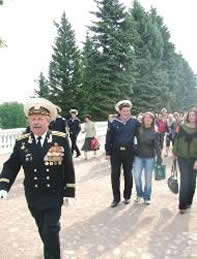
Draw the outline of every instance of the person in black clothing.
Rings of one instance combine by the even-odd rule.
[[[56,120],[54,120],[50,123],[49,128],[50,129],[54,131],[58,131],[63,132],[68,134],[68,129],[67,120],[59,114],[62,112],[62,111],[60,107],[58,106],[56,106],[57,111],[57,115],[55,119]]]
[[[105,146],[106,154],[106,158],[110,158],[111,162],[111,176],[113,196],[113,201],[111,205],[112,208],[116,207],[119,203],[121,198],[120,195],[120,172],[121,164],[123,167],[124,179],[125,183],[124,192],[124,199],[125,204],[129,204],[133,185],[132,172],[132,167],[134,156],[134,137],[136,136],[137,128],[141,125],[137,120],[132,118],[131,113],[132,103],[127,100],[122,100],[116,104],[115,108],[119,115],[117,118],[115,118],[109,126],[106,137],[106,142]]]
[[[38,98],[40,99],[33,99],[32,103],[29,103],[24,106],[25,114],[28,116],[31,132],[26,134],[22,134],[17,140],[13,151],[9,159],[4,164],[0,177],[0,198],[5,199],[22,166],[24,170],[24,183],[25,195],[29,209],[36,223],[44,248],[44,259],[60,259],[60,242],[59,238],[61,209],[63,203],[64,197],[69,197],[71,198],[75,196],[75,176],[71,153],[68,141],[67,134],[55,131],[55,132],[49,130],[48,128],[50,120],[54,119],[56,115],[56,108],[51,102]]]
[[[70,111],[71,117],[68,121],[68,126],[70,134],[70,136],[72,144],[72,155],[75,150],[76,152],[76,157],[79,157],[81,154],[76,142],[77,142],[77,137],[79,133],[81,130],[81,128],[80,123],[81,123],[78,117],[77,118],[78,112],[76,109],[71,109]]]

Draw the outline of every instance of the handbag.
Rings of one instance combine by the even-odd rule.
[[[101,147],[100,146],[98,139],[95,137],[91,139],[91,150],[97,150]]]
[[[171,171],[171,175],[168,179],[168,186],[171,192],[175,194],[177,194],[179,190],[178,181],[177,175],[178,175],[177,173],[176,160],[174,160],[172,166]]]
[[[154,168],[155,176],[155,180],[164,180],[166,177],[166,165],[161,165],[157,163],[156,163]]]

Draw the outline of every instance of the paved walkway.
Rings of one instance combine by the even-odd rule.
[[[129,258],[136,259],[164,259],[197,258],[197,203],[195,198],[193,207],[186,215],[179,215],[177,212],[177,196],[170,193],[167,186],[166,181],[154,182],[152,204],[149,206],[134,204],[135,190],[133,192],[132,200],[131,204],[126,206],[122,203],[116,208],[112,209],[109,207],[112,198],[110,180],[110,171],[109,162],[105,160],[101,150],[96,158],[92,157],[86,162],[82,158],[75,161],[77,180],[77,196],[76,201],[72,204],[63,208],[61,222],[62,227],[61,234],[61,240],[63,259],[125,259]],[[42,248],[36,227],[30,215],[24,198],[22,182],[23,176],[22,170],[10,193],[7,201],[0,200],[0,259],[42,259]],[[170,157],[164,160],[169,165]],[[0,158],[1,162],[7,158],[5,156]]]

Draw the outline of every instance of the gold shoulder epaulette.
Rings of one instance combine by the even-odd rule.
[[[52,131],[52,135],[56,136],[65,137],[63,138],[67,137],[67,134],[63,132],[57,131]]]
[[[30,133],[25,133],[27,134],[23,134],[16,138],[18,139],[15,140],[19,141],[23,139],[28,138],[30,135]]]

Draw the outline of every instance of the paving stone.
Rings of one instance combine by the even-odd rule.
[[[178,196],[169,192],[167,185],[166,180],[157,182],[153,180],[152,204],[148,207],[143,204],[138,205],[134,204],[135,194],[134,188],[130,204],[126,206],[121,202],[118,207],[114,209],[110,208],[112,198],[109,162],[105,160],[101,150],[96,158],[91,158],[86,161],[81,158],[75,159],[75,163],[77,183],[77,197],[76,201],[62,208],[61,227],[61,232],[60,234],[63,259],[145,259],[197,259],[197,250],[196,246],[197,236],[197,203],[195,194],[193,205],[190,211],[184,215],[179,214],[177,208],[177,203]],[[0,201],[0,221],[1,225],[0,246],[0,259],[43,259],[42,253],[43,249],[33,218],[30,216],[24,196],[23,183],[23,173],[21,170],[9,194],[7,201]],[[163,160],[167,165],[167,178],[170,172],[171,160],[169,156]],[[121,190],[123,190],[124,182],[121,176]],[[1,163],[7,158],[0,156]]]

